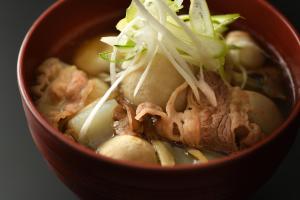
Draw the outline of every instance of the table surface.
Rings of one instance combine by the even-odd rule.
[[[2,67],[0,69],[0,88],[2,93],[1,97],[0,122],[2,129],[0,143],[0,199],[7,200],[17,199],[44,200],[70,200],[78,198],[59,181],[57,177],[49,169],[34,145],[29,133],[19,97],[16,80],[16,61],[19,48],[26,32],[36,17],[38,17],[42,11],[55,1],[53,0],[28,0],[24,1],[14,0],[0,0],[0,23],[1,27],[0,36],[0,59]],[[251,199],[255,200],[273,199],[300,200],[300,137],[298,137],[290,152],[270,181],[261,188]],[[297,6],[293,5],[291,1],[275,0],[271,0],[271,2],[283,12],[296,26],[299,31],[300,25],[298,20],[300,16]]]

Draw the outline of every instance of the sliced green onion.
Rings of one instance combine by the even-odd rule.
[[[129,39],[126,44],[121,45],[123,44],[119,44],[113,45],[119,49],[125,49],[134,48],[136,45],[136,43],[132,40]]]
[[[126,17],[119,21],[117,25],[116,26],[117,30],[121,31],[126,27],[128,23],[132,21],[136,16],[137,14],[137,9],[136,7],[132,2],[131,5],[127,8],[126,13]]]
[[[219,72],[221,77],[226,81],[226,74],[224,68],[225,57],[228,49],[221,34],[226,29],[228,25],[240,17],[236,14],[226,15],[211,16],[205,0],[191,0],[189,15],[178,15],[178,13],[183,7],[183,0],[133,0],[126,12],[125,18],[119,21],[116,28],[122,32],[116,37],[104,37],[100,40],[114,47],[112,52],[102,52],[99,56],[110,63],[110,68],[111,86],[95,107],[84,124],[81,130],[81,135],[85,134],[89,126],[97,111],[128,74],[142,67],[146,67],[135,89],[134,94],[136,96],[145,79],[149,71],[152,61],[157,53],[163,53],[178,72],[190,86],[196,99],[200,100],[199,89],[206,97],[211,104],[216,107],[217,103],[215,94],[211,87],[205,82],[205,78],[203,73],[203,69]],[[200,76],[198,80],[190,68],[192,64],[200,68]]]
[[[128,58],[117,59],[113,60],[111,59],[112,55],[112,51],[106,51],[99,53],[100,58],[106,61],[111,63],[115,63],[120,64],[126,61],[132,60],[135,56],[135,55],[132,56]]]
[[[233,14],[217,15],[215,15],[211,16],[212,22],[215,24],[224,25],[228,25],[232,23],[241,17],[240,14],[235,13]]]
[[[215,34],[211,19],[210,12],[208,8],[208,6],[205,0],[191,0],[190,11],[189,10],[190,20],[191,24],[194,30],[198,33],[200,33],[209,36],[214,37]]]

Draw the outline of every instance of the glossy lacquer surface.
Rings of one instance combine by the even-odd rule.
[[[64,45],[78,34],[88,28],[93,26],[115,22],[128,5],[128,1],[106,0],[91,0],[87,3],[75,1],[58,1],[39,18],[28,33],[21,48],[18,66],[18,80],[24,108],[32,136],[38,148],[49,164],[63,182],[82,199],[201,199],[205,200],[216,199],[244,199],[253,193],[272,175],[290,147],[295,137],[298,126],[296,118],[299,113],[300,59],[300,50],[298,37],[293,29],[277,11],[264,1],[256,0],[246,0],[242,1],[230,0],[223,1],[215,0],[210,0],[209,4],[214,12],[219,13],[238,12],[248,20],[239,22],[239,26],[250,30],[266,42],[272,45],[281,55],[287,64],[292,75],[296,98],[295,104],[291,113],[283,125],[276,130],[272,135],[253,147],[230,157],[211,162],[206,165],[182,166],[171,168],[161,168],[156,166],[140,165],[116,161],[96,155],[91,151],[71,141],[64,137],[47,123],[34,107],[29,89],[34,79],[34,72],[37,66],[45,59],[50,56],[55,56]]]

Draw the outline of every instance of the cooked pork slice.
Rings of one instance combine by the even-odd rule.
[[[173,141],[182,143],[192,147],[203,148],[203,149],[227,153],[231,153],[252,145],[262,138],[263,134],[260,129],[256,124],[250,122],[248,118],[249,106],[249,101],[246,93],[239,88],[229,88],[217,74],[211,72],[205,74],[205,80],[215,92],[217,100],[217,107],[211,106],[203,94],[201,94],[200,102],[196,102],[192,93],[188,88],[188,84],[183,84],[174,91],[167,104],[165,113],[161,107],[148,103],[143,103],[138,106],[137,111],[136,120],[143,121],[148,115],[156,117],[154,125],[161,136]],[[188,89],[187,106],[183,112],[176,111],[174,106],[177,96],[182,92]]]
[[[138,135],[142,133],[143,131],[143,127],[141,123],[135,119],[135,107],[124,99],[120,99],[122,100],[119,100],[119,105],[116,109],[115,108],[113,120],[114,118],[114,124],[113,124],[115,132],[118,135]]]
[[[157,118],[154,124],[156,128],[158,133],[162,136],[170,140],[177,142],[182,142],[191,146],[196,146],[198,142],[199,138],[199,133],[200,123],[198,114],[198,110],[195,110],[194,107],[190,107],[183,112],[177,112],[175,108],[176,99],[180,93],[187,89],[187,84],[185,83],[176,89],[171,96],[167,104],[166,113],[160,107],[155,105],[151,103],[143,103],[138,106],[137,111],[136,120],[142,121],[147,115],[156,116]]]
[[[41,112],[49,121],[54,127],[59,127],[63,121],[64,121],[75,114],[85,106],[90,93],[92,92],[94,87],[93,82],[89,80],[86,74],[82,71],[78,70],[75,66],[71,66],[66,64],[55,58],[52,58],[45,61],[38,69],[38,73],[39,73],[36,85],[33,87],[33,91],[34,95],[38,98],[36,102],[38,108]]]

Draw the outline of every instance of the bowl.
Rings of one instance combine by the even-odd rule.
[[[254,146],[230,156],[201,165],[184,165],[171,168],[164,168],[152,165],[138,164],[115,160],[97,155],[92,151],[68,139],[57,130],[49,125],[36,109],[30,91],[30,87],[35,79],[35,70],[46,58],[60,55],[62,49],[81,33],[92,27],[105,31],[107,26],[114,27],[115,22],[124,14],[125,8],[129,5],[130,1],[106,0],[90,0],[86,2],[73,0],[62,0],[55,3],[40,16],[28,32],[20,51],[18,63],[18,80],[21,97],[27,120],[33,139],[39,150],[50,166],[61,180],[75,193],[82,199],[144,199],[198,199],[205,200],[246,199],[270,178],[288,151],[295,138],[299,125],[298,117],[300,106],[300,48],[298,34],[288,21],[265,0],[245,0],[241,1],[231,0],[212,0],[208,1],[210,8],[217,13],[225,13],[238,12],[246,19],[239,22],[237,26],[250,31],[268,44],[278,52],[286,63],[291,75],[295,100],[290,113],[283,124],[268,137]]]

